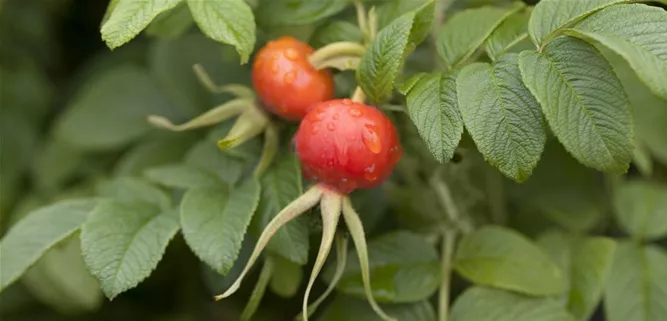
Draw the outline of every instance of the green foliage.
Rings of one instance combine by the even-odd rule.
[[[542,52],[525,51],[520,54],[519,63],[524,82],[540,103],[546,119],[551,129],[559,140],[572,155],[584,165],[600,170],[615,172],[626,172],[632,156],[633,142],[632,118],[628,108],[629,103],[623,87],[608,63],[593,46],[582,41],[566,37],[556,38],[545,46]]]
[[[545,126],[539,104],[522,83],[517,54],[508,54],[501,57],[492,65],[481,63],[472,64],[463,69],[457,80],[457,88],[462,118],[478,149],[489,163],[498,168],[503,174],[520,182],[527,179],[540,158],[546,139]]]
[[[74,1],[0,0],[0,297],[0,319],[10,321],[140,319],[148,321],[231,320],[290,320],[306,311],[304,320],[337,321],[599,321],[667,321],[667,52],[667,2],[623,0],[141,0]],[[336,98],[350,98],[376,107],[396,125],[403,153],[391,176],[372,188],[341,195],[302,173],[293,138],[298,125],[263,110],[263,96],[252,87],[252,59],[261,46],[281,36],[292,36],[314,48],[308,63],[331,70]],[[321,159],[330,167],[351,171],[358,160],[355,150],[345,164],[329,157],[350,144],[334,135]],[[293,85],[308,80],[298,73]],[[336,255],[327,255],[334,239]],[[368,145],[366,133],[356,138]]]
[[[563,273],[555,263],[538,247],[533,242],[511,230],[504,228],[491,226],[482,228],[464,237],[456,250],[454,265],[457,272],[477,284],[505,289],[527,294],[543,296],[560,294],[564,291],[563,280]]]
[[[655,321],[662,320],[667,313],[667,305],[663,299],[667,293],[667,272],[664,268],[667,264],[667,254],[665,250],[651,245],[644,246],[623,241],[619,246],[614,259],[609,284],[605,292],[605,309],[610,321],[631,320],[638,320]]]

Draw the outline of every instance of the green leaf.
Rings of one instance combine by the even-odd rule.
[[[164,165],[182,160],[183,156],[192,145],[193,141],[192,136],[180,134],[181,135],[169,135],[155,139],[146,140],[134,146],[124,154],[116,163],[113,172],[114,176],[121,176],[140,175],[147,169],[157,166]]]
[[[434,6],[432,0],[417,10],[405,13],[389,25],[380,30],[378,34],[364,54],[356,73],[357,82],[369,98],[374,102],[380,102],[387,99],[391,96],[395,80],[401,69],[406,53],[423,41],[429,30],[433,19]]]
[[[86,150],[102,151],[117,149],[126,145],[148,133],[151,129],[146,120],[146,116],[153,114],[169,115],[174,118],[178,118],[170,108],[170,103],[165,97],[145,69],[131,65],[125,65],[111,68],[95,75],[77,94],[56,123],[56,136],[74,147]]]
[[[415,302],[426,299],[434,293],[437,289],[440,277],[440,270],[438,256],[434,248],[418,235],[410,232],[398,231],[383,235],[370,241],[368,245],[368,253],[370,261],[371,287],[374,298],[379,302],[389,302],[396,303]],[[337,290],[349,295],[361,298],[365,295],[362,281],[360,264],[356,253],[348,253],[347,264],[343,275],[337,286]],[[335,265],[331,264],[325,270],[324,275],[325,281],[330,282],[334,273]]]
[[[573,315],[579,320],[588,321],[602,298],[604,287],[608,281],[616,248],[616,244],[612,239],[600,237],[591,237],[583,238],[554,231],[542,234],[538,239],[538,243],[551,257],[557,263],[567,276],[565,280],[565,285],[568,290],[561,298]]]
[[[71,146],[58,140],[50,139],[42,147],[38,154],[33,161],[32,167],[32,171],[34,182],[39,189],[51,192],[55,191],[65,183],[80,167],[84,160],[84,154]]]
[[[594,47],[576,38],[560,37],[551,41],[541,52],[525,51],[520,54],[519,63],[524,82],[541,105],[546,118],[553,132],[566,149],[582,164],[600,170],[619,173],[626,172],[632,157],[633,139],[632,117],[628,109],[629,102],[622,86],[609,64]]]
[[[269,285],[272,292],[283,298],[290,298],[295,296],[299,289],[303,276],[303,267],[300,265],[279,257],[271,257],[270,260],[272,260],[274,269]]]
[[[162,210],[156,206],[143,203],[121,203],[113,201],[101,203],[92,213],[82,228],[81,239],[82,249],[85,261],[90,271],[97,277],[104,292],[108,298],[112,299],[121,293],[136,286],[141,281],[148,277],[160,261],[169,242],[179,229],[178,212],[174,210]]]
[[[392,0],[390,1],[386,1],[378,6],[376,8],[376,14],[378,22],[378,27],[383,28],[391,23],[396,19],[402,15],[407,12],[413,11],[419,8],[432,0]]]
[[[548,321],[576,321],[563,307],[556,302],[548,298],[536,298],[489,288],[479,287],[473,287],[465,292],[454,302],[450,317],[450,321]]]
[[[455,257],[454,266],[457,272],[476,284],[490,286],[532,295],[544,296],[561,294],[564,290],[563,275],[557,265],[537,246],[529,239],[509,229],[495,226],[489,226],[480,229],[463,237],[458,246]]]
[[[448,161],[452,158],[461,138],[463,131],[463,124],[458,105],[456,85],[456,76],[453,72],[443,74],[431,74],[421,77],[408,92],[406,97],[408,114],[429,150],[438,162],[443,163]]]
[[[350,0],[322,0],[318,1],[306,0],[261,0],[257,12],[258,23],[265,27],[292,25],[304,25],[314,23],[334,15],[343,10],[349,5]]]
[[[565,151],[562,146],[553,139],[547,143],[541,160],[531,176],[526,182],[519,184],[510,184],[507,193],[511,203],[517,206],[516,210],[517,214],[524,213],[530,218],[539,219],[538,214],[549,219],[549,225],[555,223],[569,231],[583,233],[597,227],[605,211],[604,187],[599,177],[599,173],[580,164]],[[516,224],[527,226],[531,230],[538,227],[526,220],[518,217],[509,217]]]
[[[187,0],[191,12],[194,19],[199,27],[205,35],[217,41],[234,46],[241,58],[241,64],[246,63],[254,48],[256,38],[255,33],[255,22],[251,7],[244,0]]]
[[[182,2],[173,9],[162,13],[156,17],[146,29],[146,33],[152,36],[166,38],[176,38],[186,33],[191,28],[194,23],[192,15],[186,3]]]
[[[121,177],[110,181],[106,181],[99,183],[96,187],[97,195],[110,198],[121,203],[133,203],[140,202],[150,204],[158,207],[163,210],[171,208],[171,199],[164,191],[144,180],[131,177]]]
[[[316,48],[322,47],[328,44],[345,41],[362,43],[364,36],[362,32],[357,25],[347,21],[341,20],[333,20],[335,21],[328,22],[317,28],[310,38],[309,44]]]
[[[40,208],[30,213],[10,229],[0,242],[0,287],[0,292],[16,280],[42,256],[49,249],[77,231],[97,202],[97,200],[85,199],[83,200],[72,200],[64,201]]]
[[[667,319],[667,301],[663,298],[667,297],[667,254],[663,249],[650,245],[643,246],[627,242],[620,244],[615,257],[609,283],[605,292],[605,314],[609,321],[625,321],[629,320],[644,321],[661,321]]]
[[[630,1],[628,0],[593,0],[581,1],[543,0],[536,5],[531,15],[529,23],[529,33],[532,40],[536,45],[541,46],[550,39],[555,37],[562,29],[566,28],[592,14],[609,6],[620,3]]]
[[[273,217],[294,200],[302,194],[303,190],[300,168],[297,158],[291,153],[285,153],[277,158],[261,178],[262,191],[257,212],[261,227],[259,231],[263,229]],[[267,245],[268,251],[300,265],[305,265],[308,261],[309,242],[307,217],[298,217],[288,223],[276,232]]]
[[[623,4],[605,9],[593,14],[566,32],[571,35],[598,42],[614,51],[626,59],[642,81],[650,88],[652,92],[667,100],[667,44],[664,40],[664,36],[667,32],[667,12],[663,8],[650,6],[642,4]]]
[[[149,169],[145,172],[145,176],[150,180],[154,182],[168,187],[186,189],[209,186],[218,185],[222,183],[214,174],[193,166],[185,164],[171,164]]]
[[[518,54],[506,54],[498,59],[494,64],[476,63],[468,66],[462,70],[457,79],[457,90],[462,118],[478,149],[487,161],[497,168],[505,175],[519,182],[525,181],[530,175],[540,158],[546,141],[546,131],[540,106],[522,81],[518,63]]]
[[[238,255],[248,226],[258,204],[260,192],[260,185],[253,179],[247,179],[235,187],[218,186],[200,187],[191,189],[184,195],[181,205],[181,225],[183,234],[187,243],[196,255],[219,273],[226,274],[232,266]]]
[[[359,300],[344,296],[337,296],[329,305],[318,321],[347,321],[351,320],[376,321],[384,321],[371,308],[366,301]],[[416,303],[400,304],[387,304],[381,305],[382,309],[390,316],[396,320],[417,321],[435,321],[437,320],[435,311],[432,306],[428,301],[421,301]]]
[[[635,238],[643,240],[653,240],[662,238],[667,236],[667,187],[655,183],[639,181],[630,181],[621,183],[617,188],[614,197],[614,206],[616,218],[621,227]]]
[[[119,0],[110,6],[111,10],[107,21],[102,25],[101,30],[102,38],[107,44],[109,48],[114,49],[126,43],[136,36],[160,13],[172,9],[183,0],[147,0],[143,1],[127,0]]]
[[[485,42],[485,51],[493,61],[496,59],[509,50],[509,49],[528,37],[528,33],[527,28],[529,16],[523,12],[518,12],[508,17],[494,30]]]
[[[451,69],[456,66],[467,61],[501,23],[510,16],[522,8],[523,4],[517,3],[508,9],[488,6],[479,8],[469,9],[456,13],[443,25],[438,33],[437,50],[446,67]]]
[[[234,183],[240,178],[247,163],[244,163],[244,160],[231,155],[231,151],[221,151],[216,145],[216,143],[208,140],[203,140],[193,146],[188,152],[185,157],[185,164],[213,173],[223,181],[230,183]]]
[[[52,248],[31,268],[27,271],[22,280],[31,293],[42,302],[48,305],[62,314],[73,315],[97,310],[102,303],[102,294],[98,282],[89,272],[84,262],[81,252],[80,240],[77,236],[71,238],[59,245]]]

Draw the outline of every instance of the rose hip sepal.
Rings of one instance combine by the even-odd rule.
[[[317,103],[333,98],[334,92],[333,78],[329,70],[317,70],[310,64],[308,57],[315,51],[310,46],[291,37],[282,37],[269,43],[259,50],[254,60],[252,72],[252,80],[255,91],[268,110],[287,120],[297,121],[303,118],[310,107]]]
[[[304,119],[295,137],[297,153],[302,164],[304,173],[310,179],[316,179],[320,181],[287,206],[269,222],[257,241],[257,245],[242,273],[226,292],[216,297],[216,299],[226,298],[238,290],[243,279],[277,230],[288,222],[320,203],[323,233],[320,248],[304,295],[302,317],[306,321],[316,308],[333,289],[340,278],[345,266],[345,258],[341,253],[345,248],[345,241],[340,235],[337,244],[337,252],[342,261],[338,264],[334,278],[325,293],[312,306],[308,306],[310,291],[327,258],[332,246],[341,214],[357,251],[366,296],[374,311],[384,320],[395,320],[383,311],[373,298],[370,283],[370,272],[366,240],[362,223],[347,194],[357,188],[370,188],[379,184],[388,177],[401,156],[402,152],[395,129],[390,120],[377,110],[369,106],[347,100],[333,100],[316,105]]]

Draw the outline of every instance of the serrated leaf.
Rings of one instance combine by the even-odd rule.
[[[616,218],[620,226],[627,232],[637,239],[646,240],[654,240],[667,236],[667,187],[655,183],[639,181],[630,181],[619,184],[615,192],[614,199],[614,206]]]
[[[611,49],[623,57],[652,92],[667,100],[667,44],[664,40],[667,29],[667,12],[663,8],[650,6],[642,4],[622,4],[610,7],[593,14],[570,29],[566,33],[579,37],[596,41]]]
[[[172,164],[149,169],[145,172],[145,176],[150,180],[154,182],[168,187],[186,189],[208,186],[218,185],[222,183],[214,174],[193,166],[185,164]]]
[[[529,16],[521,11],[508,17],[493,31],[484,44],[486,52],[493,61],[524,39],[528,37],[528,33],[527,29]]]
[[[560,267],[567,277],[564,280],[567,291],[560,298],[571,313],[579,320],[585,321],[589,320],[602,297],[605,286],[608,281],[616,248],[616,244],[612,239],[600,237],[580,237],[559,232],[553,231],[542,234],[536,241],[551,257]]]
[[[180,36],[187,32],[191,28],[194,23],[193,18],[186,3],[183,1],[173,9],[169,11],[161,13],[150,23],[146,29],[146,33],[151,36],[166,38],[175,38]]]
[[[184,161],[186,165],[191,165],[206,171],[212,172],[224,182],[233,183],[237,181],[241,176],[247,164],[244,160],[231,155],[231,151],[221,151],[214,142],[207,140],[202,140],[191,148],[186,155]]]
[[[48,305],[55,310],[66,315],[74,315],[94,311],[100,307],[103,296],[97,279],[91,275],[86,266],[81,253],[80,238],[76,236],[70,238],[57,246],[53,247],[40,258],[35,265],[30,268],[22,278],[23,283],[38,300]]]
[[[157,206],[144,203],[123,203],[112,201],[102,203],[95,208],[82,228],[81,239],[81,246],[86,264],[91,272],[98,278],[102,289],[108,298],[112,299],[121,293],[134,287],[150,275],[160,261],[169,242],[179,229],[178,215],[176,210],[163,211]]]
[[[362,32],[357,25],[347,21],[341,20],[335,20],[326,23],[316,29],[310,38],[309,44],[316,48],[322,47],[328,44],[345,41],[348,42],[362,42],[364,37]]]
[[[560,305],[556,302],[548,298],[536,298],[489,288],[479,287],[473,287],[465,292],[454,302],[450,317],[450,321],[574,321],[575,319]]]
[[[542,107],[546,119],[555,135],[567,150],[582,164],[600,170],[621,173],[626,171],[632,158],[633,141],[634,137],[628,99],[621,84],[608,63],[595,48],[579,39],[566,37],[559,37],[546,45],[542,52],[525,51],[520,54],[519,63],[523,80]]]
[[[236,186],[232,188],[221,186],[200,187],[191,189],[184,195],[181,205],[181,227],[186,242],[198,257],[219,273],[226,274],[231,268],[239,253],[244,236],[259,201],[260,185],[253,179],[246,179]]]
[[[193,144],[193,137],[188,135],[176,134],[174,136],[158,137],[160,138],[146,140],[134,146],[123,155],[116,163],[113,170],[113,174],[117,177],[124,176],[141,175],[146,169],[158,166],[164,165],[182,160],[183,156]]]
[[[153,205],[163,210],[165,210],[171,207],[171,199],[164,191],[144,180],[131,177],[121,177],[110,181],[106,181],[99,183],[96,187],[97,195],[110,198],[121,203],[135,203],[139,202]]]
[[[273,267],[273,271],[269,285],[272,292],[283,298],[290,298],[295,296],[299,289],[303,276],[303,267],[300,265],[279,257],[271,257]]]
[[[463,131],[463,123],[459,110],[456,86],[456,74],[452,73],[444,74],[431,74],[421,77],[410,89],[406,97],[408,114],[429,150],[438,162],[443,163],[448,161],[452,158],[461,138]]]
[[[49,249],[59,242],[76,232],[86,219],[89,212],[97,205],[97,200],[88,199],[64,201],[40,208],[27,214],[28,215],[10,229],[0,242],[0,288],[0,292],[16,280],[29,268]]]
[[[374,298],[379,302],[403,303],[424,300],[433,294],[437,289],[440,277],[438,257],[435,249],[418,235],[410,232],[402,231],[387,233],[368,242],[368,253],[370,261],[371,287]],[[346,267],[342,277],[337,286],[337,290],[346,294],[361,298],[365,297],[359,261],[356,253],[350,252],[348,256]],[[334,272],[335,265],[328,265],[324,273],[325,281],[330,282]]]
[[[585,1],[559,0],[543,0],[536,5],[531,15],[529,23],[529,33],[532,40],[537,46],[542,46],[544,42],[554,37],[564,28],[566,28],[595,12],[618,3],[627,2],[630,0],[589,0]]]
[[[347,321],[352,320],[375,321],[383,321],[383,319],[377,315],[365,301],[343,296],[337,296],[329,305],[318,321]],[[397,304],[387,304],[381,305],[382,309],[390,316],[401,321],[437,321],[435,310],[428,301],[421,301],[417,303]]]
[[[477,284],[509,290],[532,295],[544,296],[561,294],[564,290],[563,275],[559,268],[542,250],[526,237],[506,228],[489,225],[463,237],[458,246],[454,262],[454,268],[458,273]]]
[[[385,1],[385,3],[379,4],[376,8],[376,13],[378,25],[379,28],[383,28],[405,13],[415,10],[419,8],[432,0],[392,0],[390,1]]]
[[[255,22],[252,10],[248,4],[242,0],[187,0],[188,5],[195,21],[205,35],[217,41],[234,46],[241,59],[241,64],[246,63],[254,48],[256,38],[255,31]]]
[[[102,25],[101,30],[102,38],[107,44],[109,48],[114,49],[128,42],[137,35],[160,13],[171,9],[184,0],[146,0],[142,1],[128,0],[119,0],[110,6],[111,10],[107,21]]]
[[[262,191],[258,208],[258,213],[262,230],[271,219],[290,203],[302,194],[303,190],[300,168],[298,161],[293,153],[280,155],[267,170],[261,178]],[[309,240],[307,218],[303,217],[298,217],[279,229],[268,243],[267,250],[299,265],[305,265],[308,261]]]
[[[314,23],[336,14],[344,9],[349,5],[349,0],[323,0],[319,1],[303,0],[260,0],[259,6],[257,10],[258,21],[261,25],[269,27],[276,26],[304,25]]]
[[[609,321],[625,321],[629,320],[644,321],[661,321],[667,319],[667,294],[667,253],[662,249],[652,245],[641,245],[625,242],[619,244],[613,264],[610,278],[605,293],[604,302],[605,314]]]
[[[392,94],[394,83],[403,64],[405,54],[409,49],[417,46],[426,36],[432,21],[434,6],[430,0],[427,4],[414,11],[409,12],[402,15],[380,31],[362,57],[361,61],[356,73],[357,82],[367,96],[374,102],[380,102],[389,98]]]
[[[124,65],[111,68],[97,74],[82,87],[71,101],[63,114],[61,114],[56,124],[55,133],[58,138],[76,148],[98,151],[113,150],[125,146],[149,132],[151,128],[146,121],[146,116],[153,114],[159,114],[177,118],[179,114],[172,110],[170,103],[163,95],[161,91],[145,69],[131,65]]]
[[[478,8],[464,10],[453,15],[441,28],[438,33],[437,44],[437,52],[447,68],[452,68],[468,60],[477,49],[484,44],[485,41],[500,24],[511,15],[522,8],[524,4],[516,4],[509,8],[502,8],[489,6]]]
[[[478,149],[487,161],[497,168],[505,175],[519,182],[525,181],[529,177],[540,158],[546,142],[545,126],[540,106],[521,80],[517,54],[505,54],[492,65],[484,63],[475,63],[463,69],[456,79],[459,105],[462,118]]]

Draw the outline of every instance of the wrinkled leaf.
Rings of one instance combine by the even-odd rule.
[[[485,42],[485,52],[494,60],[500,57],[504,53],[524,39],[528,37],[528,33],[527,28],[529,16],[521,11],[508,17],[495,29]]]
[[[122,203],[131,203],[140,202],[153,205],[163,210],[170,208],[171,204],[171,199],[164,191],[144,180],[131,177],[121,177],[116,179],[99,183],[96,187],[97,195],[111,198]]]
[[[200,187],[191,189],[184,195],[181,206],[181,227],[185,240],[196,255],[219,273],[226,274],[231,268],[239,253],[244,236],[258,203],[260,191],[260,185],[253,179],[247,179],[236,186],[232,188],[221,186]]]
[[[0,242],[0,268],[2,272],[0,276],[0,291],[4,289],[18,278],[29,268],[48,250],[59,242],[76,232],[86,219],[89,213],[97,204],[97,200],[72,200],[64,201],[40,208],[27,214],[28,215],[10,229]]]
[[[458,273],[477,284],[509,290],[532,295],[544,296],[561,294],[564,290],[563,273],[559,268],[542,250],[526,237],[506,228],[489,225],[463,237],[458,246],[455,257],[454,264],[455,269]]]
[[[535,298],[500,290],[481,287],[473,287],[462,294],[454,303],[452,308],[450,320],[453,321],[576,321],[560,304],[548,298]]]
[[[529,177],[540,158],[546,141],[545,126],[540,106],[521,80],[517,54],[508,54],[499,58],[494,64],[476,63],[468,66],[462,70],[457,79],[457,88],[462,118],[478,149],[487,161],[497,168],[505,175],[519,182],[525,181]]]
[[[159,14],[173,8],[184,0],[145,0],[141,1],[129,0],[119,0],[109,5],[108,18],[101,27],[102,38],[112,50],[128,42],[137,35]]]
[[[541,52],[525,51],[520,54],[519,63],[524,82],[540,104],[551,129],[562,144],[582,164],[600,170],[618,173],[626,172],[632,157],[633,142],[634,136],[628,99],[621,84],[608,63],[594,47],[578,39],[566,37],[561,37],[551,41]]]
[[[309,43],[314,47],[319,48],[331,43],[344,41],[355,42],[362,42],[364,36],[358,26],[350,22],[342,20],[333,20],[335,21],[328,22],[317,28],[313,34],[311,35]]]
[[[260,0],[259,6],[257,12],[258,23],[264,26],[304,25],[316,22],[336,14],[344,9],[349,4],[349,0],[322,0],[318,1],[304,0]]]
[[[371,277],[371,287],[373,295],[378,302],[390,302],[395,303],[416,302],[427,298],[437,290],[440,274],[438,257],[435,249],[418,235],[410,232],[399,231],[383,235],[370,241],[368,245]],[[336,289],[346,294],[361,298],[365,296],[362,282],[360,264],[356,253],[348,253],[348,259],[344,274]],[[331,281],[335,266],[330,264],[325,270],[324,277],[327,282]]]
[[[171,164],[149,169],[145,172],[145,176],[150,180],[161,185],[169,187],[187,189],[199,187],[218,185],[222,183],[214,174],[205,170],[186,164]]]
[[[234,46],[241,58],[241,65],[247,62],[255,44],[255,22],[253,13],[249,5],[244,0],[187,0],[188,5],[195,21],[204,34],[214,40]]]
[[[625,321],[629,320],[646,321],[661,321],[667,319],[667,301],[664,299],[667,295],[667,254],[663,249],[650,245],[643,246],[627,242],[619,244],[613,264],[610,278],[605,293],[604,303],[605,313],[609,321]]]
[[[408,113],[429,150],[438,162],[443,163],[451,159],[459,143],[463,130],[463,123],[458,105],[456,83],[456,75],[451,73],[445,74],[431,74],[421,77],[412,87],[406,96]]]
[[[81,238],[82,250],[86,264],[92,273],[97,277],[104,292],[108,298],[112,299],[121,293],[136,286],[140,282],[149,276],[161,259],[168,244],[179,228],[177,211],[171,210],[164,212],[156,206],[143,203],[122,203],[110,201],[102,203],[96,207],[82,228]]]
[[[156,17],[146,29],[146,34],[153,36],[165,38],[175,38],[184,34],[193,26],[194,22],[193,18],[185,1],[183,1],[173,9],[162,13]]]

